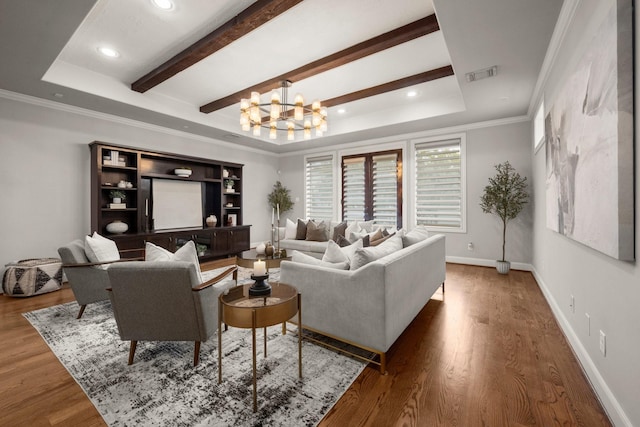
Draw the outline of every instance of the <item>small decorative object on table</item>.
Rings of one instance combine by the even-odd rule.
[[[217,216],[213,214],[211,214],[205,220],[208,227],[215,227],[217,224]]]
[[[259,260],[254,263],[253,274],[250,276],[254,283],[249,289],[249,295],[254,296],[263,296],[271,294],[271,287],[265,280],[269,277],[266,271],[266,265],[265,261]]]
[[[256,253],[259,255],[265,255],[266,245],[265,243],[261,243],[256,246]]]
[[[270,241],[266,243],[265,251],[265,255],[268,257],[273,257],[274,253],[274,248]]]

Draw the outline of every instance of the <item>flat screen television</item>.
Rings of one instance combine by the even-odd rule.
[[[152,201],[152,216],[155,230],[164,230],[169,229],[202,227],[203,221],[202,183],[196,182],[183,181],[163,179],[152,179],[151,185]]]

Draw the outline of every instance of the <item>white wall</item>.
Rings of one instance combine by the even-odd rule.
[[[447,259],[450,261],[495,266],[495,260],[501,257],[502,234],[501,223],[497,217],[483,213],[479,206],[480,198],[489,176],[495,175],[494,165],[507,160],[524,176],[531,180],[530,121],[515,120],[515,123],[474,125],[467,130],[459,128],[443,135],[458,133],[462,130],[466,135],[467,165],[467,224],[466,233],[447,233]],[[531,216],[532,206],[528,205],[520,216],[509,224],[507,234],[507,258],[516,264],[515,267],[530,268],[532,257],[531,243],[532,237],[532,221]],[[280,177],[284,185],[290,188],[293,199],[300,198],[288,216],[293,220],[304,217],[304,153],[281,156],[280,162]],[[363,153],[387,149],[391,145],[396,146],[403,145],[405,160],[404,164],[405,180],[412,178],[413,171],[408,149],[411,140],[420,140],[420,133],[387,138],[383,141],[371,141],[358,149],[348,148],[349,152],[358,151]],[[404,194],[404,223],[409,229],[414,207],[414,194]],[[339,158],[341,150],[346,147],[337,147],[332,153]],[[474,246],[473,252],[467,249],[468,242],[473,242]],[[423,136],[433,137],[432,133],[425,132]],[[414,188],[405,182],[404,188]],[[336,170],[336,175],[339,179],[340,171]],[[339,194],[335,203],[339,204]]]
[[[533,261],[536,277],[556,316],[613,422],[619,426],[640,426],[640,363],[640,309],[640,270],[636,262],[621,262],[571,240],[546,228],[545,205],[545,150],[543,147],[533,158],[534,187],[535,197]],[[607,3],[600,0],[581,0],[578,5],[575,15],[557,55],[544,89],[545,103],[548,110],[553,104],[554,96],[561,88],[568,74],[581,56],[601,13],[601,8]],[[606,357],[599,352],[599,330],[606,333]],[[638,249],[638,221],[639,203],[636,195],[635,245]],[[638,100],[640,75],[636,67],[635,75],[636,81],[635,95]],[[636,30],[635,55],[640,55],[640,40]],[[636,133],[640,128],[639,115],[636,110],[635,119]],[[575,313],[570,308],[570,295],[575,297]],[[640,174],[636,173],[635,189],[640,188]],[[640,164],[639,151],[636,147],[636,169]],[[585,312],[590,315],[590,336]],[[635,17],[637,23],[639,18],[637,9]]]
[[[236,148],[232,144],[187,135],[180,132],[169,133],[159,128],[96,114],[73,108],[66,111],[49,107],[47,103],[20,96],[0,97],[0,181],[3,187],[3,199],[0,211],[0,267],[12,260],[37,257],[57,257],[57,247],[90,232],[90,152],[88,144],[95,140],[116,144],[240,163],[245,164],[243,190],[244,224],[251,224],[251,242],[270,240],[270,209],[267,203],[267,195],[277,178],[277,156],[268,153]]]

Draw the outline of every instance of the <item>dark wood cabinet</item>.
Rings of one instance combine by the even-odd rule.
[[[124,257],[137,257],[142,255],[147,241],[173,252],[190,240],[194,241],[200,257],[204,259],[229,256],[248,249],[250,244],[250,225],[243,225],[242,210],[243,165],[234,163],[168,153],[153,152],[97,142],[89,144],[91,152],[91,224],[92,230],[115,240]],[[188,228],[156,229],[154,222],[154,185],[168,181],[192,182],[201,187],[191,186],[201,193],[195,204],[201,203],[201,222],[196,228],[192,223]],[[123,233],[114,233],[112,223],[127,223],[128,229]],[[214,214],[218,220],[215,227],[207,227],[206,218]],[[177,169],[185,169],[187,173],[178,174]],[[119,203],[113,199],[114,195],[120,197]]]

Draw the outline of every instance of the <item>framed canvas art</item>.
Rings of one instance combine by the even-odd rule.
[[[603,0],[611,4],[584,53],[558,92],[545,120],[546,158],[546,222],[548,228],[617,259],[630,261],[635,260],[634,201],[633,21],[632,0]]]

